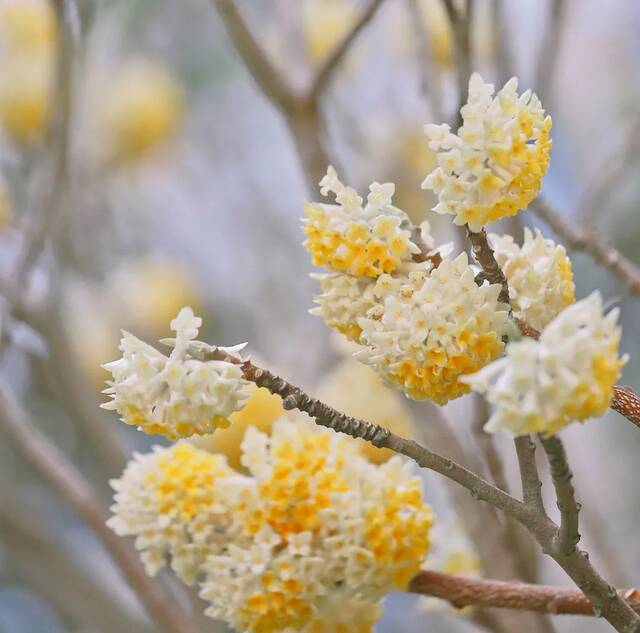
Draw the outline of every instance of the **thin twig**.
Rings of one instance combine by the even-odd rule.
[[[620,185],[620,181],[626,170],[633,162],[640,140],[640,118],[636,118],[623,132],[623,140],[613,151],[600,159],[595,170],[586,180],[586,185],[579,197],[575,209],[576,214],[584,225],[594,227],[594,217],[608,202],[608,198]]]
[[[452,460],[438,454],[412,440],[394,434],[385,427],[346,415],[307,394],[303,390],[271,372],[216,347],[212,347],[204,354],[196,348],[190,350],[193,355],[212,360],[217,359],[240,365],[245,379],[267,389],[272,393],[282,396],[284,409],[297,409],[311,416],[317,424],[354,437],[363,439],[380,448],[389,448],[398,453],[407,456],[423,467],[434,471],[458,483],[469,490],[473,497],[487,502],[523,522],[527,522],[531,517],[531,512],[524,504]]]
[[[420,0],[407,0],[408,6],[409,18],[415,36],[416,44],[418,77],[421,96],[428,104],[432,119],[437,121],[444,120],[442,85],[442,74],[430,53],[430,38],[427,30]]]
[[[525,610],[560,615],[578,615],[591,616],[595,615],[593,605],[581,590],[568,587],[552,586],[461,577],[434,571],[425,570],[420,572],[410,583],[409,592],[436,597],[447,601],[457,608],[468,606]],[[618,590],[619,597],[626,600],[635,611],[640,612],[640,589]]]
[[[262,91],[274,105],[284,112],[288,112],[292,109],[295,98],[291,88],[270,62],[247,26],[232,0],[213,0],[226,29],[232,39],[235,46],[243,59],[248,70]]]
[[[507,279],[500,267],[488,242],[486,231],[482,228],[480,232],[475,232],[467,227],[467,235],[471,243],[473,255],[482,268],[486,279],[492,284],[497,284],[501,286],[501,290],[498,299],[502,302],[509,305],[509,289]]]
[[[574,552],[580,539],[579,526],[579,517],[580,505],[575,498],[575,492],[572,482],[573,477],[562,441],[558,436],[548,438],[542,437],[540,439],[548,459],[553,483],[556,492],[557,504],[561,516],[560,529],[555,540],[554,547],[558,556],[567,556]]]
[[[594,604],[594,611],[602,615],[617,630],[622,633],[640,632],[640,618],[617,592],[597,571],[591,564],[587,554],[575,547],[577,540],[570,546],[577,532],[574,516],[578,514],[572,509],[560,510],[564,524],[558,530],[555,523],[546,524],[546,516],[525,503],[537,519],[530,524],[522,523],[533,533],[545,552],[557,562]],[[485,232],[475,233],[468,231],[470,239],[475,242],[474,251],[488,279],[498,281],[500,275],[504,276],[499,266],[493,267],[495,260],[492,249],[488,243]],[[559,500],[566,509],[570,504],[568,486],[565,469],[556,462],[556,475],[554,479]],[[508,294],[508,286],[506,280],[502,285],[504,293]],[[485,261],[490,265],[485,268]],[[538,333],[531,328],[532,332]]]
[[[471,428],[474,439],[483,456],[484,462],[495,485],[504,491],[509,492],[509,488],[504,468],[503,460],[498,452],[493,435],[484,431],[483,428],[486,423],[489,416],[489,407],[488,403],[484,397],[478,394],[473,394],[474,413]]]
[[[528,533],[511,517],[505,516],[499,534],[500,538],[517,574],[520,579],[529,582],[537,581],[538,563],[538,549]],[[510,492],[502,458],[497,449],[495,436],[483,430],[489,416],[489,405],[486,399],[478,394],[474,394],[474,419],[472,425],[473,436],[491,476],[491,481],[498,487],[506,492]],[[500,576],[507,579],[515,576]],[[494,573],[490,575],[497,577]]]
[[[33,424],[16,399],[5,388],[0,388],[0,427],[22,455],[74,509],[98,537],[122,572],[146,609],[149,616],[159,630],[164,633],[199,633],[199,629],[182,614],[181,610],[170,595],[163,591],[158,583],[148,577],[141,562],[121,538],[105,525],[108,515],[96,501],[96,495],[81,473]]]
[[[352,27],[329,55],[317,73],[313,81],[308,94],[312,98],[318,98],[323,91],[336,70],[341,63],[357,37],[372,19],[385,0],[371,0],[368,5],[362,12]]]
[[[568,248],[588,253],[598,263],[610,271],[629,287],[630,291],[640,297],[640,270],[633,263],[614,248],[607,245],[594,233],[583,230],[569,223],[547,202],[539,197],[532,206],[533,211],[548,224],[551,229],[563,240]]]
[[[518,461],[522,485],[523,499],[526,504],[535,508],[542,514],[546,515],[542,494],[542,483],[539,476],[535,458],[536,445],[529,436],[521,436],[514,439]]]

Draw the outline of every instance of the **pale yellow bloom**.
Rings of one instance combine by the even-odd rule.
[[[56,58],[57,35],[55,17],[51,5],[45,0],[10,0],[0,5],[0,125],[11,140],[17,144],[26,145],[40,142],[47,131],[51,116],[53,81]]]
[[[507,278],[509,285],[510,303],[515,316],[525,321],[535,329],[541,330],[564,309],[575,301],[575,286],[573,280],[572,264],[563,246],[543,237],[539,229],[533,233],[525,227],[523,246],[518,246],[510,235],[501,236],[490,234],[489,240],[499,265]]]
[[[104,97],[102,119],[104,138],[110,159],[126,161],[139,158],[149,153],[173,135],[181,122],[183,113],[183,96],[182,91],[175,77],[164,67],[152,61],[141,59],[134,59],[123,65],[112,79],[106,90]]]
[[[604,315],[601,295],[597,291],[565,309],[545,327],[537,341],[529,338],[508,344],[505,355],[474,374],[462,378],[474,391],[485,393],[494,410],[484,429],[490,432],[504,430],[516,435],[539,433],[549,436],[554,435],[569,423],[603,415],[609,406],[613,393],[613,388],[628,357],[618,355],[621,332],[617,323],[619,311],[615,309]]]
[[[539,98],[529,90],[518,96],[517,92],[518,80],[514,77],[494,96],[494,85],[484,83],[479,74],[475,73],[470,77],[468,102],[460,109],[464,123],[455,134],[451,133],[449,125],[426,125],[425,131],[430,141],[429,146],[437,152],[439,166],[428,175],[423,184],[423,188],[432,190],[438,195],[439,203],[432,209],[438,213],[454,215],[454,224],[467,224],[474,231],[478,231],[488,222],[517,214],[519,210],[526,208],[538,194],[549,163],[551,118],[546,116]]]

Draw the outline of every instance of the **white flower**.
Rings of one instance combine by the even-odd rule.
[[[305,208],[304,230],[307,236],[305,246],[311,254],[314,265],[325,267],[336,272],[344,272],[359,277],[376,277],[384,272],[388,273],[397,269],[401,263],[410,261],[421,250],[411,240],[411,224],[407,214],[391,205],[395,186],[391,183],[382,184],[375,182],[371,185],[366,206],[362,206],[362,199],[353,188],[343,185],[338,178],[334,168],[329,166],[327,173],[320,182],[321,194],[325,196],[334,192],[337,204],[308,203]]]
[[[551,124],[550,116],[545,118],[539,99],[528,90],[520,96],[516,93],[517,79],[513,78],[493,97],[494,87],[484,83],[478,73],[473,73],[469,83],[469,100],[460,110],[464,121],[457,134],[450,133],[448,125],[427,125],[424,130],[430,140],[429,147],[437,152],[438,166],[424,181],[423,188],[433,190],[440,200],[434,209],[438,213],[455,215],[455,224],[467,224],[476,232],[487,222],[515,214],[528,206],[537,194],[548,165],[551,143],[549,135]]]
[[[495,409],[485,428],[489,433],[504,429],[516,435],[535,433],[553,435],[572,421],[603,415],[610,404],[614,385],[626,360],[617,356],[621,330],[617,327],[618,312],[616,308],[604,316],[601,295],[595,292],[567,308],[544,329],[539,340],[526,339],[508,344],[506,355],[473,375],[462,378],[475,391],[486,394]]]
[[[383,275],[376,281],[369,278],[359,278],[339,273],[331,274],[311,274],[312,277],[320,282],[321,294],[315,295],[314,300],[319,306],[310,310],[310,314],[322,317],[327,325],[343,334],[351,341],[358,341],[361,329],[357,322],[358,318],[363,316],[379,303],[375,293],[375,288],[380,279],[386,279],[389,275]]]
[[[202,361],[187,356],[187,350],[197,335],[202,320],[193,315],[191,308],[183,308],[170,325],[176,333],[174,349],[169,357],[127,332],[123,332],[120,348],[123,353],[123,357],[103,366],[113,375],[105,392],[113,398],[101,407],[118,412],[125,423],[136,426],[145,433],[163,435],[171,439],[213,432],[216,428],[229,426],[228,416],[242,407],[249,394],[250,383],[244,379],[239,366],[225,361]]]
[[[295,420],[282,419],[273,425],[270,438],[254,429],[247,431],[243,445],[254,486],[246,489],[235,514],[239,528],[226,552],[212,555],[207,566],[208,576],[200,595],[212,604],[207,613],[241,631],[299,631],[303,633],[353,631],[369,631],[382,612],[378,600],[395,588],[403,588],[418,570],[429,547],[429,530],[432,520],[430,509],[422,500],[421,485],[410,464],[396,456],[382,466],[372,466],[358,452],[358,445],[332,432],[319,429],[307,419],[301,417]],[[280,538],[264,540],[265,526]]]
[[[109,525],[120,535],[134,535],[148,572],[152,574],[168,563],[185,582],[199,582],[202,597],[210,603],[207,613],[239,631],[325,633],[369,632],[381,613],[379,602],[389,591],[404,589],[423,563],[430,545],[431,509],[423,500],[421,483],[411,463],[396,456],[380,466],[371,465],[359,452],[359,445],[349,438],[318,427],[305,416],[274,422],[270,437],[250,427],[242,445],[250,475],[245,478],[228,467],[223,457],[205,452],[184,441],[170,448],[156,448],[150,455],[136,456],[119,479],[111,483],[117,492]]]
[[[169,562],[179,577],[190,585],[201,575],[203,564],[209,556],[220,551],[225,543],[222,536],[233,524],[228,502],[222,495],[232,493],[233,485],[219,486],[218,480],[235,475],[222,457],[199,450],[184,441],[169,448],[155,447],[152,453],[145,455],[135,455],[120,478],[110,482],[115,491],[115,503],[112,507],[113,515],[107,523],[118,535],[134,535],[136,548],[142,551],[142,559],[149,574],[153,575]]]
[[[498,302],[500,287],[496,285],[477,286],[465,253],[453,260],[445,259],[431,272],[431,264],[425,263],[423,270],[410,272],[404,281],[394,280],[381,298],[381,304],[357,321],[362,331],[360,342],[363,347],[356,355],[358,359],[372,366],[391,383],[402,388],[406,394],[415,399],[430,399],[442,404],[469,391],[468,386],[459,381],[460,376],[475,371],[489,362],[503,349],[502,339],[507,325],[507,306]]]
[[[534,235],[529,229],[524,228],[524,241],[521,247],[516,244],[511,236],[506,235],[501,237],[493,234],[489,235],[489,240],[495,254],[497,262],[507,278],[509,285],[510,301],[515,316],[523,320],[536,329],[541,330],[565,308],[575,301],[575,290],[571,262],[563,246],[555,244],[552,240],[544,238],[538,228]]]

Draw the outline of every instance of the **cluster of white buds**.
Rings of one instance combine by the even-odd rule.
[[[395,186],[391,183],[372,183],[365,207],[362,199],[353,188],[346,186],[338,179],[335,169],[329,165],[326,176],[320,181],[321,194],[325,196],[330,192],[335,194],[337,204],[310,203],[305,206],[306,217],[304,227],[307,238],[305,245],[310,253],[314,264],[336,272],[345,272],[357,277],[373,277],[396,270],[402,262],[410,260],[421,251],[411,240],[411,224],[407,214],[391,205]]]
[[[322,293],[314,297],[319,306],[310,312],[322,317],[329,326],[337,330],[359,346],[356,357],[373,368],[390,383],[416,399],[431,399],[440,404],[468,392],[470,387],[458,380],[459,376],[476,371],[501,353],[507,321],[507,307],[498,302],[499,286],[485,283],[478,286],[466,255],[462,254],[453,260],[445,256],[448,246],[425,253],[410,238],[418,238],[418,232],[403,230],[402,239],[410,240],[406,261],[397,261],[390,273],[384,268],[372,268],[365,274],[354,272],[352,265],[344,268],[345,272],[312,275],[320,281]],[[342,227],[334,237],[342,241],[345,234],[344,208],[361,209],[361,200],[353,190],[340,184],[330,167],[320,186],[336,191],[341,206],[312,205],[313,209],[322,211],[323,227]],[[390,200],[378,195],[376,226],[388,221],[395,226],[401,212],[390,206]],[[419,239],[423,249],[433,249],[434,241],[426,221],[420,226]],[[308,236],[320,231],[320,224],[306,220],[305,227]],[[314,261],[336,271],[335,262],[314,257]],[[341,242],[328,252],[342,256],[345,251]],[[371,213],[373,193],[380,193],[372,188],[367,213]]]
[[[544,329],[539,340],[527,339],[511,343],[507,346],[506,355],[473,375],[462,378],[475,391],[485,393],[495,409],[485,428],[489,432],[505,430],[517,435],[536,433],[552,435],[572,421],[603,415],[610,404],[614,385],[626,360],[617,356],[621,329],[617,326],[618,310],[614,309],[604,316],[601,296],[596,292],[567,308]]]
[[[512,78],[493,98],[494,86],[484,83],[480,75],[474,72],[469,82],[469,99],[461,110],[463,124],[455,135],[448,125],[427,125],[424,130],[430,140],[429,147],[437,152],[438,166],[424,181],[423,187],[434,191],[439,199],[434,211],[455,216],[454,223],[469,226],[471,230],[478,231],[488,222],[516,214],[520,210],[526,208],[537,195],[549,163],[551,118],[545,116],[539,98],[529,90],[518,96],[517,91],[517,78]]]
[[[117,492],[109,525],[120,534],[133,534],[150,573],[169,563],[184,581],[200,583],[203,598],[211,604],[206,613],[242,631],[272,633],[299,631],[304,633],[354,631],[369,633],[381,613],[379,602],[388,592],[406,587],[424,560],[430,546],[429,533],[432,522],[431,508],[423,501],[421,483],[409,463],[396,456],[379,466],[371,464],[361,455],[359,445],[351,439],[317,427],[307,417],[283,418],[273,425],[270,436],[250,427],[242,445],[242,462],[250,474],[243,476],[228,467],[224,459],[182,441],[170,448],[157,448],[151,455],[137,456],[113,485]]]
[[[228,416],[242,407],[249,394],[248,388],[251,384],[243,378],[239,365],[220,360],[203,361],[189,356],[188,349],[197,336],[202,320],[194,316],[191,308],[185,307],[171,323],[171,329],[175,331],[174,348],[169,357],[125,331],[120,346],[123,357],[103,366],[113,375],[106,392],[112,399],[101,406],[118,412],[125,423],[136,426],[145,433],[163,435],[170,439],[210,433],[219,427],[228,427]],[[242,346],[221,349],[236,351]]]
[[[115,503],[111,508],[114,514],[107,523],[118,535],[132,535],[136,537],[135,546],[141,553],[148,575],[154,575],[169,562],[178,576],[188,584],[192,584],[202,573],[203,564],[209,556],[222,550],[224,542],[223,537],[233,524],[233,517],[230,511],[229,496],[234,490],[232,477],[234,473],[228,466],[224,457],[199,450],[184,440],[170,447],[155,447],[152,453],[144,455],[136,454],[119,479],[110,481],[115,493]],[[219,485],[222,478],[227,482],[225,486]]]
[[[469,391],[468,386],[459,380],[462,375],[475,372],[501,353],[508,320],[508,307],[498,301],[500,286],[487,284],[477,285],[466,254],[462,253],[454,260],[446,258],[434,269],[427,262],[421,272],[411,272],[403,282],[381,276],[376,285],[387,283],[386,291],[381,297],[380,305],[357,322],[362,330],[360,338],[362,348],[355,356],[375,368],[391,383],[401,386],[407,395],[415,399],[431,399],[440,405]]]
[[[544,238],[539,229],[535,229],[535,235],[525,227],[523,246],[518,246],[511,236],[489,235],[489,241],[493,249],[497,262],[507,278],[509,286],[510,302],[515,316],[540,331],[564,309],[575,301],[575,288],[571,262],[563,246],[555,244],[552,240]]]

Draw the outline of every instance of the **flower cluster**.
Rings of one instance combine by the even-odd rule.
[[[421,261],[403,261],[389,274],[378,269],[370,276],[339,272],[312,275],[320,281],[321,293],[314,298],[318,306],[310,312],[322,317],[328,325],[358,344],[356,358],[372,367],[390,383],[403,389],[406,394],[415,399],[431,399],[440,404],[468,392],[469,387],[457,379],[462,375],[476,371],[497,356],[503,349],[502,339],[507,323],[507,307],[498,302],[499,287],[486,284],[478,286],[465,253],[452,260],[435,251],[421,254]],[[345,203],[362,209],[356,193],[349,188],[333,185],[342,206],[322,206],[327,225],[338,226],[343,222]],[[420,240],[427,249],[435,246],[427,222],[420,227]],[[325,188],[337,178],[332,168],[320,184]],[[383,214],[375,221],[396,220],[396,216]],[[412,260],[414,251],[420,249],[411,241],[412,248],[406,252]],[[332,253],[339,256],[346,251],[338,245]],[[332,268],[331,261],[313,260]],[[311,225],[308,220],[304,227],[308,236]],[[407,240],[412,233],[405,230]]]
[[[376,182],[371,185],[366,206],[362,206],[363,200],[354,189],[341,183],[334,168],[330,166],[320,183],[322,196],[332,191],[335,195],[337,204],[308,203],[305,209],[306,218],[304,228],[307,238],[305,246],[311,254],[314,265],[321,266],[337,272],[345,272],[358,277],[374,277],[395,271],[403,261],[410,261],[420,250],[411,240],[410,221],[404,212],[392,206],[391,202],[395,187],[392,183],[380,184]]]
[[[564,247],[544,238],[537,228],[534,234],[526,227],[524,233],[524,241],[521,247],[516,244],[511,236],[499,236],[491,234],[489,240],[498,263],[509,283],[510,302],[515,316],[523,320],[536,329],[541,330],[564,309],[575,301],[575,286],[573,282],[572,265]]]
[[[423,187],[435,191],[439,201],[434,209],[437,213],[454,215],[456,224],[468,224],[471,230],[478,231],[488,222],[513,215],[528,206],[538,193],[549,162],[551,118],[545,116],[539,99],[529,91],[517,96],[517,78],[513,78],[494,96],[494,86],[485,83],[475,72],[470,78],[468,102],[461,110],[464,123],[456,134],[451,133],[449,125],[427,125],[425,129],[432,149],[437,151],[439,166],[424,180]]]
[[[405,588],[425,558],[430,545],[431,509],[422,499],[421,481],[412,474],[411,465],[397,456],[377,467],[362,457],[357,444],[328,430],[321,430],[303,417],[293,420],[282,418],[273,425],[270,437],[251,427],[244,436],[242,461],[250,474],[244,477],[228,468],[223,459],[182,442],[169,449],[156,449],[152,455],[138,456],[114,485],[117,494],[110,525],[121,534],[135,534],[149,571],[154,572],[171,559],[171,565],[187,582],[200,581],[203,598],[212,604],[206,612],[241,631],[260,633],[296,630],[304,633],[352,631],[370,632],[381,611],[378,603],[389,591]]]
[[[231,485],[221,486],[220,481],[233,475],[224,458],[198,449],[183,440],[168,448],[155,447],[152,453],[144,455],[136,454],[125,470],[121,478],[110,482],[115,491],[115,503],[111,508],[114,514],[107,523],[119,535],[135,535],[135,547],[142,552],[142,559],[149,574],[154,575],[169,562],[178,576],[188,584],[192,584],[202,572],[203,564],[207,557],[222,550],[224,544],[221,535],[232,526],[233,518],[226,496],[234,489]]]
[[[476,285],[473,271],[468,264],[467,256],[463,253],[453,260],[446,258],[433,271],[427,263],[423,270],[410,272],[405,280],[380,278],[376,283],[380,286],[386,282],[388,286],[379,305],[380,313],[372,312],[357,321],[363,332],[359,338],[363,348],[355,354],[358,359],[374,367],[391,383],[401,386],[407,395],[415,399],[431,399],[440,404],[468,392],[470,388],[459,379],[462,375],[475,372],[496,357],[503,349],[502,338],[506,332],[508,312],[507,306],[498,302],[499,285]]]
[[[617,327],[618,310],[613,310],[604,316],[601,296],[596,292],[567,308],[544,329],[538,341],[528,339],[508,344],[506,355],[473,375],[462,378],[476,391],[484,393],[496,409],[485,427],[486,431],[506,430],[518,435],[533,433],[554,434],[573,420],[582,420],[604,414],[612,398],[614,385],[626,360],[617,356],[621,330]]]
[[[125,423],[136,426],[145,433],[163,435],[171,439],[213,432],[216,428],[229,426],[228,416],[241,408],[248,395],[249,382],[244,379],[239,365],[217,360],[203,361],[188,356],[188,346],[197,336],[202,320],[194,316],[191,308],[183,308],[170,325],[176,333],[174,349],[169,357],[125,331],[120,346],[124,357],[103,366],[113,375],[106,392],[112,399],[101,406],[118,412]]]

